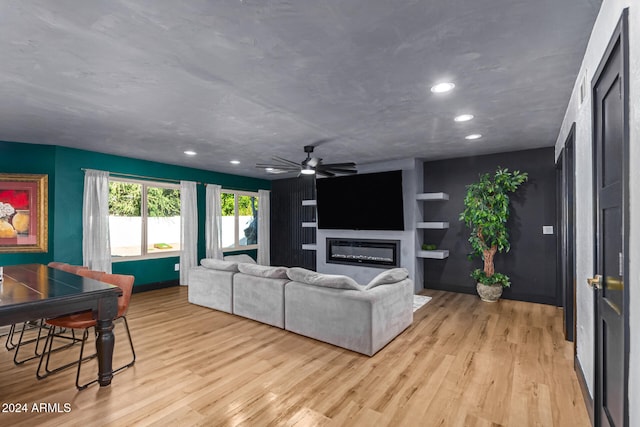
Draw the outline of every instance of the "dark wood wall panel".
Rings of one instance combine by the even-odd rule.
[[[463,202],[466,191],[466,185],[476,181],[479,174],[487,172],[493,174],[498,166],[529,172],[529,180],[511,198],[512,211],[509,222],[511,241],[511,252],[496,255],[495,262],[496,271],[506,274],[511,278],[512,286],[504,291],[503,298],[550,304],[556,304],[558,300],[556,269],[556,177],[554,151],[552,147],[548,148],[429,162],[424,162],[424,192],[447,192],[450,196],[449,201],[424,203],[424,221],[449,221],[451,227],[446,230],[425,230],[425,241],[450,251],[447,260],[425,260],[425,288],[468,293],[475,293],[475,282],[468,276],[472,270],[482,266],[482,261],[476,258],[471,262],[466,256],[472,251],[468,241],[469,231],[458,218],[464,207]],[[542,230],[543,225],[554,225],[554,235],[543,235]]]
[[[302,228],[302,221],[315,221],[315,207],[302,207],[302,200],[315,199],[314,182],[313,177],[303,176],[299,177],[272,181],[271,198],[271,264],[292,267],[296,266],[316,270],[316,251],[302,250],[302,243],[315,243],[315,228]]]

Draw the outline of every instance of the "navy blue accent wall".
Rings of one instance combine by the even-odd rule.
[[[479,174],[487,172],[493,174],[498,166],[528,172],[529,180],[511,198],[511,216],[508,223],[510,229],[511,243],[511,252],[497,254],[495,258],[495,270],[511,277],[512,287],[504,289],[503,298],[551,304],[557,304],[556,253],[556,178],[554,148],[538,149],[429,162],[424,162],[424,192],[447,192],[451,198],[444,202],[424,202],[424,221],[449,221],[451,228],[444,230],[425,230],[424,242],[434,244],[441,248],[449,250],[449,258],[442,260],[425,259],[425,288],[468,293],[475,293],[475,281],[468,276],[473,269],[482,267],[482,261],[475,257],[472,262],[466,257],[472,250],[468,242],[469,230],[458,218],[464,207],[463,202],[466,191],[465,186],[477,180]],[[554,235],[543,235],[542,230],[543,225],[554,225]]]
[[[292,267],[303,267],[312,270],[316,270],[316,251],[302,250],[302,244],[316,243],[315,228],[302,228],[302,222],[311,222],[316,220],[315,207],[302,206],[302,201],[315,199],[314,178],[303,175],[297,178],[290,178],[273,181],[271,197],[271,264],[276,265],[282,265]]]

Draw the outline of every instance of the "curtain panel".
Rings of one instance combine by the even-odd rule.
[[[197,250],[198,228],[197,203],[197,186],[195,182],[185,181],[180,181],[180,188],[181,216],[181,244],[180,267],[180,285],[187,285],[188,274],[190,269],[197,265]]]
[[[223,259],[223,252],[221,246],[221,225],[222,221],[221,206],[221,185],[207,184],[206,189],[206,211],[205,232],[206,258]]]
[[[92,270],[103,271],[111,274],[111,252],[109,230],[109,173],[105,171],[91,170],[86,170],[84,180],[83,207],[83,237],[82,242],[83,264]]]
[[[257,263],[263,265],[270,265],[270,191],[266,190],[258,190],[259,198],[258,221],[258,244]]]

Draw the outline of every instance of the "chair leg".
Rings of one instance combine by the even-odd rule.
[[[127,332],[128,340],[129,342],[132,355],[132,359],[129,363],[114,370],[114,374],[120,371],[130,367],[134,365],[136,360],[136,356],[134,346],[133,344],[131,335],[126,316],[122,316],[121,319],[123,320],[126,332]]]
[[[11,324],[10,328],[6,336],[5,346],[8,351],[12,350],[16,348],[20,343],[13,342],[15,337],[16,329],[16,324]],[[23,328],[27,327],[30,328],[41,327],[41,321],[39,318],[38,320],[32,321],[23,322]],[[36,326],[33,324],[36,323]]]
[[[14,350],[15,346],[12,341],[13,340],[13,336],[15,329],[16,324],[11,324],[7,336],[5,343],[5,348],[10,351],[10,350]]]
[[[78,390],[84,390],[90,385],[97,382],[98,380],[97,378],[85,384],[81,385],[79,383],[81,369],[83,358],[83,354],[85,343],[88,337],[88,329],[85,329],[81,346],[80,355],[78,363],[78,366],[76,378],[76,382],[75,383]],[[94,327],[94,329],[94,335],[96,332]]]
[[[36,377],[40,380],[45,378],[52,374],[56,373],[80,363],[80,361],[74,361],[53,369],[49,368],[50,357],[51,353],[67,348],[73,345],[78,341],[82,341],[81,354],[80,360],[84,361],[97,357],[97,353],[83,358],[82,355],[84,344],[88,336],[87,330],[86,329],[82,340],[75,338],[75,333],[73,333],[73,338],[70,337],[60,336],[55,333],[55,327],[51,327],[48,334],[40,360],[36,374]],[[52,350],[53,344],[53,339],[57,336],[60,338],[70,339],[74,340],[72,343],[56,348]],[[41,373],[43,363],[44,361],[44,373]]]
[[[24,333],[27,328],[27,322],[23,323],[19,339],[17,344],[15,347],[15,351],[13,360],[15,365],[19,365],[24,363],[30,360],[32,360],[41,356],[41,353],[37,352],[42,338],[41,335],[43,327],[43,321],[41,318],[37,323],[38,333],[37,337],[27,340],[23,340],[24,336]],[[28,344],[36,342],[35,343],[34,355],[21,360],[18,359],[19,352],[22,346]]]
[[[113,370],[114,375],[117,373],[134,365],[136,360],[136,356],[134,347],[130,331],[127,320],[125,316],[121,317],[122,321],[123,320],[129,343],[132,355],[132,359],[129,363],[118,368]],[[97,378],[89,382],[82,385],[79,384],[80,373],[81,369],[82,362],[79,362],[78,369],[76,379],[76,386],[78,390],[84,390],[89,386],[97,382],[98,380]],[[82,355],[83,353],[84,343],[88,337],[88,334],[83,341],[81,352],[80,359],[83,360]],[[96,333],[95,328],[94,329],[94,333]],[[88,360],[85,357],[84,360]]]

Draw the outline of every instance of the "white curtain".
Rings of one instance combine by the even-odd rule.
[[[221,209],[221,185],[207,184],[206,189],[206,215],[205,230],[206,252],[206,257],[208,258],[223,259],[223,252],[221,248],[221,224],[222,220]]]
[[[195,182],[181,181],[180,186],[181,220],[181,244],[180,267],[180,285],[187,285],[187,278],[190,269],[197,265],[197,251],[198,229],[197,206],[197,187]]]
[[[91,170],[86,170],[84,181],[83,208],[83,238],[82,242],[83,262],[89,269],[111,273],[111,254],[109,230],[109,173],[105,171]]]
[[[258,246],[257,263],[263,265],[270,265],[270,191],[266,190],[259,190],[258,228]]]

